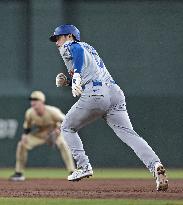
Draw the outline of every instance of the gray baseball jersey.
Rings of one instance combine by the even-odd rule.
[[[113,80],[111,76],[105,66],[102,60],[99,56],[97,52],[93,47],[88,44],[84,42],[77,42],[77,43],[73,41],[67,41],[59,50],[62,57],[69,72],[75,69],[74,65],[73,56],[76,53],[72,52],[73,48],[71,47],[76,45],[81,47],[81,50],[83,50],[83,57],[80,63],[82,64],[81,68],[78,72],[80,73],[82,82],[83,85],[88,83],[91,81],[108,82]],[[79,55],[82,55],[82,53],[79,53]]]
[[[99,118],[103,118],[106,122],[114,131],[117,136],[124,142],[133,149],[136,154],[151,172],[154,171],[154,166],[156,162],[160,162],[160,160],[152,149],[143,138],[142,138],[134,131],[127,112],[125,98],[124,94],[120,87],[115,83],[95,49],[86,43],[80,42],[68,41],[60,48],[60,52],[63,59],[69,72],[73,70],[81,75],[82,84],[84,85],[83,92],[79,99],[72,107],[67,114],[62,124],[62,132],[65,139],[72,152],[73,156],[77,163],[77,167],[83,167],[90,161],[84,150],[82,142],[78,134],[78,130],[86,125]]]

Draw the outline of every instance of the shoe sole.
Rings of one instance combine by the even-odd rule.
[[[67,181],[77,182],[85,178],[89,178],[93,176],[93,174],[89,174],[89,175],[82,176],[82,177],[70,180]]]
[[[166,172],[163,166],[159,166],[157,169],[157,173],[158,173],[160,179],[159,186],[158,188],[157,186],[157,191],[166,191],[168,188],[168,180],[165,173]]]
[[[18,177],[20,178],[16,177],[18,178],[11,178],[8,180],[15,182],[20,182],[25,181],[25,177],[20,177],[22,178]]]

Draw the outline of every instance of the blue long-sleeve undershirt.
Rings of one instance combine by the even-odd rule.
[[[71,55],[73,59],[74,65],[74,72],[77,73],[81,73],[82,67],[83,67],[84,59],[84,50],[81,46],[80,44],[76,43],[72,43],[71,48],[70,46]]]

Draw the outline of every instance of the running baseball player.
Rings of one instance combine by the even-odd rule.
[[[26,165],[28,151],[39,145],[48,144],[51,146],[57,146],[68,170],[71,174],[75,170],[75,166],[73,160],[72,155],[60,131],[60,127],[63,120],[64,120],[65,116],[58,108],[49,105],[45,105],[45,95],[40,91],[33,91],[30,97],[31,108],[28,109],[25,114],[25,120],[23,126],[24,130],[24,134],[23,134],[21,139],[18,143],[16,153],[16,162],[15,173],[9,178],[13,181],[24,181],[25,177],[23,174],[25,163]]]
[[[80,96],[79,100],[75,103],[66,115],[61,127],[62,133],[71,151],[73,156],[77,163],[77,169],[72,174],[68,176],[68,181],[77,181],[83,178],[93,176],[93,171],[87,155],[85,153],[82,142],[78,134],[78,132],[81,128],[99,118],[103,118],[106,122],[114,131],[117,136],[125,143],[132,148],[135,153],[150,171],[153,172],[156,179],[156,187],[158,191],[162,190],[165,191],[168,187],[168,181],[166,177],[165,170],[159,158],[145,140],[134,131],[127,112],[126,106],[125,97],[123,92],[110,75],[103,62],[94,48],[85,42],[80,42],[80,31],[73,25],[66,24],[60,26],[55,29],[54,33],[50,38],[51,42],[55,42],[64,61],[68,71],[72,79],[71,83],[63,73],[58,74],[56,78],[56,83],[57,87],[71,85],[72,89],[72,93],[74,97]]]

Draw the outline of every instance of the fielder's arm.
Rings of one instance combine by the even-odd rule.
[[[30,114],[30,110],[28,109],[25,114],[24,123],[23,124],[24,134],[29,134],[31,131],[31,121]]]

